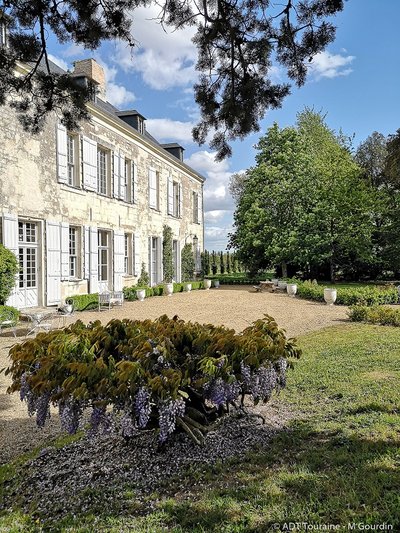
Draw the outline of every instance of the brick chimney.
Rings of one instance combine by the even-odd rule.
[[[81,60],[74,62],[74,68],[73,75],[77,77],[84,77],[96,85],[97,91],[97,96],[103,100],[107,99],[106,98],[106,83],[104,69],[92,58],[89,59]]]

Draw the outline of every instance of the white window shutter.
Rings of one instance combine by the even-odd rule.
[[[69,279],[69,223],[61,223],[61,279]],[[79,246],[79,243],[76,244]]]
[[[18,260],[18,221],[17,216],[12,214],[7,213],[3,215],[3,242],[4,246],[14,253]],[[19,274],[17,273],[15,280],[15,285],[6,303],[6,304],[11,306],[18,307],[18,286]]]
[[[179,197],[178,216],[181,218],[183,215],[183,190],[182,185],[180,182],[178,193]]]
[[[83,276],[85,280],[89,280],[90,276],[90,228],[89,226],[85,226],[84,231],[84,261]]]
[[[197,223],[201,224],[202,222],[202,193],[199,193],[197,196],[198,209],[197,218]]]
[[[162,253],[162,241],[161,237],[157,237],[157,273],[158,279],[156,280],[156,284],[161,283],[163,279],[163,274]]]
[[[46,221],[46,268],[47,280],[46,301],[47,305],[55,305],[60,303],[61,297],[61,239],[60,222]]]
[[[83,184],[86,190],[97,191],[97,143],[86,137],[83,137],[82,142],[82,152]]]
[[[123,200],[127,199],[126,198],[126,192],[125,171],[125,156],[121,154],[120,155],[120,170],[119,191],[119,198]]]
[[[134,245],[134,275],[136,276],[140,276],[141,269],[140,250],[140,239],[139,235],[135,234],[134,235],[133,243]]]
[[[157,208],[157,178],[156,171],[153,169],[149,169],[149,203],[150,207],[155,208]]]
[[[154,286],[155,282],[153,274],[152,263],[153,256],[152,249],[152,239],[150,236],[148,239],[148,269],[150,284],[150,286]]]
[[[89,246],[90,253],[89,268],[89,292],[94,293],[98,292],[99,288],[98,271],[98,231],[97,227],[90,227]]]
[[[119,194],[120,174],[120,158],[118,153],[114,151],[113,156],[113,194],[114,198],[119,198]]]
[[[167,211],[168,215],[172,215],[173,213],[173,199],[174,201],[173,194],[173,182],[172,177],[168,177],[167,188]]]
[[[114,230],[114,244],[113,248],[114,264],[114,291],[122,291],[122,278],[125,272],[124,264],[125,246],[125,242],[124,233],[118,230]]]
[[[131,177],[132,181],[132,191],[131,202],[133,203],[137,203],[138,199],[138,181],[137,170],[137,166],[133,161],[132,164],[132,173]]]
[[[64,125],[58,122],[57,127],[57,178],[60,183],[68,184],[67,161],[67,131]]]
[[[180,241],[177,241],[177,283],[181,283],[181,245]]]

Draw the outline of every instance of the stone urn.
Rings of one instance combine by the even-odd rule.
[[[213,283],[214,288],[219,288],[220,286],[220,281],[218,280],[214,280]]]
[[[165,286],[165,293],[167,296],[171,296],[173,293],[173,283],[166,283]]]
[[[324,298],[325,302],[329,305],[333,305],[335,303],[337,296],[337,290],[335,289],[329,288],[325,288],[324,291]]]
[[[144,289],[138,289],[137,291],[136,289],[136,294],[138,301],[144,301],[146,294],[146,290]]]
[[[287,287],[287,283],[282,281],[278,281],[278,288],[285,290],[286,290]]]
[[[275,285],[273,286],[278,286],[279,280],[280,279],[272,279],[271,282]]]
[[[204,279],[203,283],[204,289],[209,290],[211,286],[211,280],[207,279]]]
[[[185,283],[184,284],[184,288],[185,292],[190,292],[192,289],[192,284],[187,282]]]
[[[292,297],[296,297],[295,296],[297,292],[297,284],[295,284],[289,283],[291,284],[287,284],[286,291],[287,289],[287,294]]]

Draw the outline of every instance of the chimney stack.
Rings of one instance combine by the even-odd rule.
[[[73,75],[77,77],[84,77],[96,85],[97,91],[97,96],[105,101],[106,99],[106,83],[104,69],[92,58],[89,59],[81,60],[74,62],[74,68]]]

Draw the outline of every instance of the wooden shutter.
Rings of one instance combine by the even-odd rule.
[[[178,212],[178,216],[181,217],[183,216],[183,191],[182,184],[179,184],[178,194],[179,200]]]
[[[198,209],[197,216],[197,223],[201,224],[202,222],[202,195],[200,192],[197,196],[197,211]]]
[[[89,292],[94,293],[98,292],[99,285],[98,274],[98,231],[97,227],[90,227],[89,238],[89,250],[90,254],[89,265]]]
[[[84,262],[83,275],[85,280],[89,280],[90,278],[90,228],[89,226],[85,226],[84,231]]]
[[[119,198],[120,179],[121,177],[120,161],[120,157],[118,153],[114,151],[113,156],[113,194],[114,198]]]
[[[69,223],[62,223],[61,226],[61,279],[69,279]],[[77,241],[77,249],[79,249],[79,244]]]
[[[138,199],[138,181],[137,170],[137,166],[133,161],[132,164],[132,171],[131,177],[132,183],[132,187],[131,202],[133,203],[137,203]]]
[[[17,216],[12,214],[7,213],[3,215],[3,245],[11,251],[12,251],[18,260],[18,221]],[[16,274],[15,281],[15,285],[9,297],[6,302],[6,304],[11,306],[18,307],[18,291],[19,273]]]
[[[122,291],[122,278],[125,272],[124,264],[125,246],[125,241],[124,232],[117,230],[114,233],[113,253],[114,259],[114,291]]]
[[[97,143],[86,137],[83,137],[82,142],[83,183],[84,187],[88,190],[97,191]]]
[[[60,222],[46,221],[46,279],[47,283],[46,298],[47,305],[56,305],[60,303],[61,297],[61,239]]]
[[[133,241],[134,249],[134,275],[136,276],[140,276],[141,269],[140,250],[140,239],[139,235],[135,234],[134,235]]]
[[[173,192],[173,182],[172,177],[168,177],[167,188],[167,211],[168,215],[173,215],[173,199],[174,201]]]
[[[57,127],[57,178],[60,183],[68,184],[67,159],[67,131],[64,125],[58,122]]]
[[[157,175],[155,170],[153,169],[149,169],[149,203],[150,207],[158,209],[157,200]]]
[[[126,191],[125,170],[125,156],[121,154],[120,154],[119,158],[120,166],[119,190],[118,192],[119,194],[119,198],[123,200],[127,199],[126,198]]]

